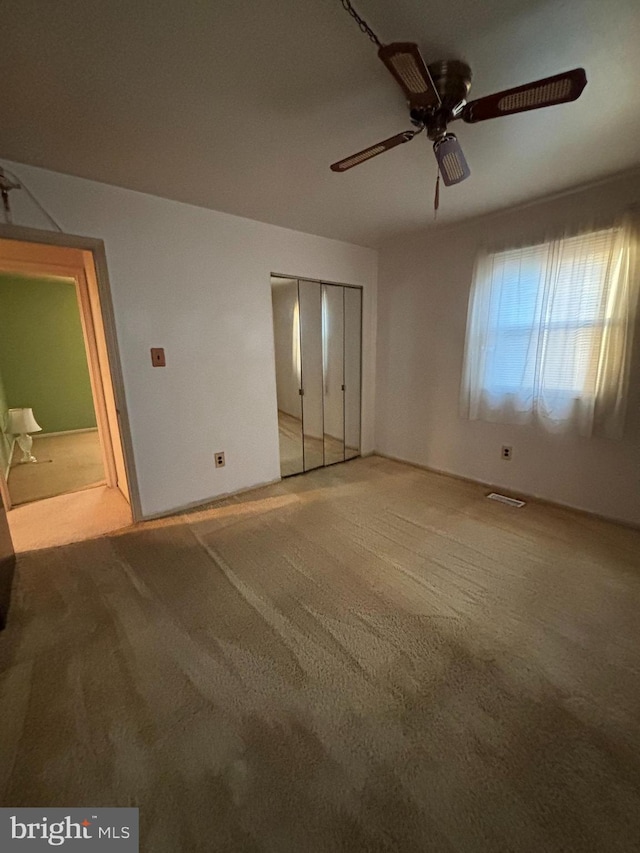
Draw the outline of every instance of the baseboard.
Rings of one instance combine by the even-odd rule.
[[[34,440],[42,438],[56,437],[58,436],[78,434],[93,432],[97,432],[99,428],[95,427],[90,428],[84,428],[71,430],[52,432],[44,432],[32,435]]]
[[[516,490],[508,489],[509,495],[526,502],[531,502],[559,509],[568,510],[594,519],[617,524],[635,530],[640,530],[640,525],[614,516],[609,516],[569,504],[545,498]],[[456,473],[414,462],[375,450],[372,455],[410,466],[414,468],[479,486],[494,491],[505,491],[505,486],[461,475]]]
[[[263,482],[237,490],[225,493],[200,500],[188,503],[172,509],[142,516],[139,522],[151,521],[205,509],[214,503],[272,485],[281,482],[283,478],[279,477],[272,480]]]

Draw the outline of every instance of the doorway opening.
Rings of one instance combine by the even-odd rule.
[[[0,239],[0,396],[0,490],[15,551],[24,551],[76,541],[128,526],[137,517],[132,463],[123,392],[101,242],[48,234],[46,242],[26,239]],[[52,244],[51,239],[58,238],[64,245]]]
[[[361,408],[362,289],[356,286],[328,283],[273,274],[271,278],[281,475],[285,477],[342,462],[360,456]]]

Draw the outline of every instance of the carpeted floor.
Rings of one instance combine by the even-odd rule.
[[[208,510],[91,541],[19,556],[10,624],[0,640],[0,805],[139,805],[143,851],[182,853],[417,851],[531,851],[637,851],[640,832],[640,532],[533,503],[518,511],[486,500],[480,487],[374,457],[318,471],[220,503]]]
[[[22,455],[19,446],[15,445],[8,483],[13,506],[75,491],[104,483],[105,477],[101,448],[97,429],[86,432],[48,436],[47,435],[35,437],[32,452],[39,462],[22,464],[19,461]]]
[[[118,489],[105,486],[97,486],[50,498],[27,503],[12,509],[7,515],[13,545],[17,553],[53,547],[90,539],[131,526],[131,508]]]

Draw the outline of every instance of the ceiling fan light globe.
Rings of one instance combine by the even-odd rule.
[[[433,147],[443,181],[446,186],[454,185],[461,182],[470,176],[470,170],[459,143],[454,134],[447,134],[440,139],[435,141]]]

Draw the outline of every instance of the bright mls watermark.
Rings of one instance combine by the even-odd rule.
[[[58,849],[88,853],[94,850],[104,853],[139,853],[138,824],[138,808],[61,809],[57,808],[0,808],[0,852],[5,853],[21,853]]]

